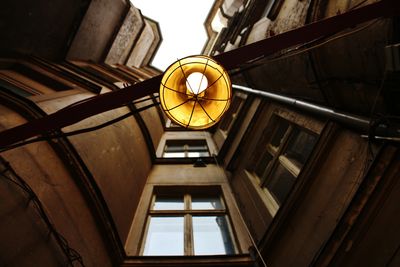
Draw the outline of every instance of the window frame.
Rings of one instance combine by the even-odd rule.
[[[162,158],[176,159],[189,158],[197,158],[210,157],[211,153],[206,139],[187,139],[183,140],[179,139],[167,139],[165,142],[162,154]],[[178,156],[172,157],[166,157],[165,154],[168,153],[175,153],[183,153],[183,157]],[[205,153],[209,154],[206,156],[190,156],[191,151],[192,152]],[[168,150],[168,146],[173,147],[178,147],[182,146],[183,150],[170,151],[166,151]],[[199,146],[203,146],[207,149],[201,150],[191,150],[191,147],[201,147]]]
[[[13,93],[20,96],[31,100],[37,102],[75,94],[83,91],[83,89],[74,82],[59,75],[52,73],[47,67],[41,66],[39,64],[25,60],[9,59],[2,59],[0,62],[0,86]]]
[[[270,10],[265,10],[265,16],[272,21],[273,21],[277,18],[282,7],[284,2],[284,0],[270,0],[274,2],[272,4],[269,9]]]
[[[192,218],[195,216],[224,216],[227,223],[227,234],[230,236],[233,253],[231,254],[206,254],[209,256],[215,255],[226,256],[231,256],[239,254],[238,241],[233,226],[233,222],[224,196],[222,190],[214,186],[197,186],[187,187],[179,186],[171,188],[170,186],[157,186],[153,188],[152,193],[145,217],[145,223],[139,243],[139,255],[144,257],[161,256],[169,256],[167,255],[144,255],[146,240],[149,229],[151,217],[172,217],[172,216],[184,218],[184,251],[183,255],[173,255],[178,257],[191,256],[206,256],[204,255],[195,255],[194,241],[193,222]],[[157,195],[162,196],[174,196],[183,195],[184,206],[184,210],[157,210],[151,209],[154,205]],[[191,208],[192,196],[215,196],[217,195],[222,206],[222,209],[195,209]]]
[[[237,120],[239,115],[240,114],[242,109],[244,108],[247,97],[247,95],[239,92],[237,92],[233,95],[232,100],[232,102],[227,112],[224,116],[219,124],[218,128],[223,134],[226,137],[229,133],[233,126]]]
[[[293,185],[288,189],[289,193],[287,193],[283,200],[278,200],[278,198],[268,187],[269,184],[274,181],[277,177],[274,175],[280,165],[293,176],[296,182],[305,166],[312,153],[312,151],[315,147],[319,138],[319,134],[308,128],[299,125],[295,122],[276,113],[273,113],[267,125],[261,134],[265,137],[261,141],[261,145],[254,151],[254,155],[248,165],[247,170],[250,173],[256,178],[256,182],[265,194],[266,198],[273,210],[271,210],[271,214],[275,214],[277,211],[283,204],[289,195],[294,186]],[[304,132],[315,137],[316,138],[311,151],[307,156],[306,162],[300,167],[295,164],[287,157],[283,154],[288,147],[297,130],[297,134]],[[271,144],[279,128],[279,123],[287,123],[288,126],[283,134],[277,147],[275,147]],[[263,168],[262,174],[255,172],[263,162],[266,154],[272,157]]]

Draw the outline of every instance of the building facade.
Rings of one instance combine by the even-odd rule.
[[[235,88],[230,108],[219,124],[206,131],[190,131],[174,124],[161,112],[157,93],[138,99],[125,106],[90,117],[77,123],[0,150],[0,215],[0,266],[398,266],[400,261],[399,171],[400,161],[397,133],[399,70],[393,57],[399,40],[398,18],[372,20],[353,28],[256,59],[229,72]],[[0,127],[3,131],[109,92],[121,90],[160,74],[150,63],[162,39],[156,19],[143,17],[138,9],[123,0],[76,1],[72,3],[60,0],[50,3],[43,1],[23,7],[5,3],[3,20],[4,40],[0,46]],[[375,1],[230,0],[215,2],[205,23],[209,38],[203,53],[215,56],[323,19],[370,4]],[[240,87],[246,87],[305,102],[310,108],[306,110],[296,105],[250,93]],[[346,121],[320,111],[326,108],[334,114],[346,114]],[[367,126],[355,123],[356,118],[368,121]]]

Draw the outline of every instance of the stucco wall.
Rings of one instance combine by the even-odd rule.
[[[83,20],[67,54],[67,59],[72,60],[91,60],[95,62],[99,62],[103,60],[109,49],[112,43],[112,39],[118,30],[128,11],[129,5],[123,0],[92,0]]]
[[[64,236],[70,247],[74,249],[82,256],[85,266],[111,266],[111,261],[97,224],[82,192],[69,171],[51,147],[45,141],[28,145],[1,153],[1,155],[10,165],[25,181],[37,195],[56,230]],[[0,194],[3,198],[0,202],[0,215],[1,219],[0,228],[0,262],[8,266],[60,266],[66,264],[66,259],[62,252],[35,209],[32,202],[28,202],[29,195],[16,185],[6,181],[1,176],[0,187]],[[0,106],[0,130],[24,123],[26,120],[16,113],[2,106]]]
[[[143,61],[142,65],[145,66],[149,65],[151,62],[162,40],[161,32],[157,22],[149,19],[147,21],[150,25],[152,27],[153,31],[154,39],[153,37],[152,43]]]
[[[138,9],[131,7],[125,18],[121,27],[109,51],[105,61],[108,64],[124,64],[128,57],[135,42],[139,36],[141,31],[144,26],[144,21]]]
[[[145,22],[145,26],[142,32],[141,33],[139,38],[135,45],[135,46],[130,55],[126,64],[127,66],[141,67],[145,58],[151,47],[153,42],[155,41],[155,37],[152,26],[150,24],[146,19]]]
[[[70,137],[70,140],[92,174],[98,185],[105,199],[117,227],[122,243],[125,240],[136,208],[149,171],[151,167],[151,159],[144,138],[140,129],[134,118],[131,117],[103,129]],[[129,112],[129,108],[124,107],[102,113],[65,128],[65,132],[90,127],[105,122]],[[73,103],[90,95],[89,93],[83,93],[80,95],[76,95],[59,98],[53,101],[45,101],[38,103],[46,112],[51,113],[69,104]]]

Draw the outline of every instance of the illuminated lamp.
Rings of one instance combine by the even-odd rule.
[[[213,59],[205,56],[190,56],[177,61],[167,68],[163,76],[160,87],[160,100],[162,108],[168,117],[175,123],[187,128],[194,129],[206,129],[216,124],[221,118],[224,113],[228,110],[232,96],[230,79],[225,69]]]

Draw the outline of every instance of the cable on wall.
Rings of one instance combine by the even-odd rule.
[[[49,231],[49,233],[53,235],[57,243],[63,252],[67,260],[66,267],[72,267],[77,266],[76,263],[80,266],[83,267],[85,266],[82,258],[80,254],[74,249],[69,246],[68,242],[63,235],[60,234],[56,229],[54,225],[50,220],[46,213],[42,203],[38,197],[32,189],[12,168],[10,164],[1,157],[0,158],[0,162],[2,169],[0,173],[0,176],[4,179],[10,182],[19,188],[23,191],[28,195],[29,202],[32,203],[42,220],[45,224]]]

